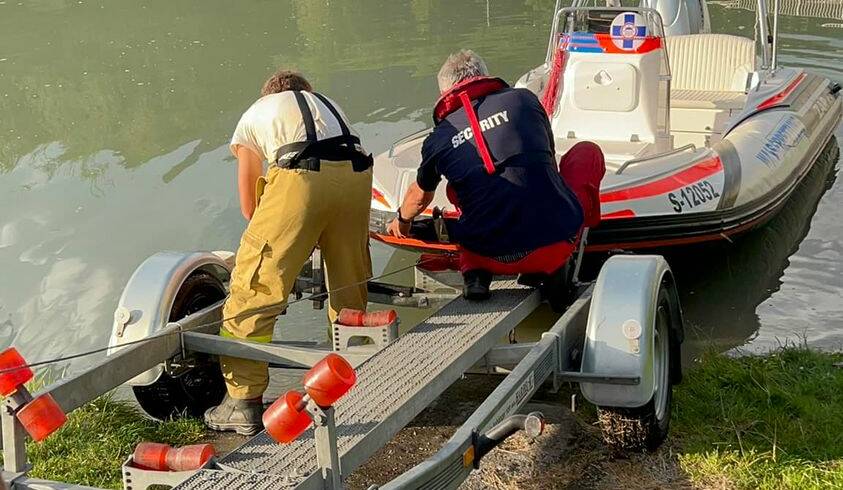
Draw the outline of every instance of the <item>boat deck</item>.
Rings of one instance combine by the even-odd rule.
[[[338,445],[343,475],[347,475],[364,462],[482,357],[505,335],[536,308],[540,300],[538,291],[521,286],[512,280],[494,282],[492,298],[484,302],[468,302],[460,297],[453,300],[417,326],[358,367],[356,385],[335,405]],[[303,488],[321,488],[322,482],[317,466],[313,429],[309,430],[289,445],[278,444],[263,431],[217,463],[220,469],[200,471],[176,488],[182,489],[231,488],[279,488],[299,486]]]

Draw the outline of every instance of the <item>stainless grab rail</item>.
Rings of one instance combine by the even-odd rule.
[[[620,175],[626,169],[630,166],[646,161],[655,159],[680,153],[686,151],[690,150],[692,151],[696,150],[696,146],[692,142],[683,146],[673,150],[655,155],[649,156],[643,158],[633,159],[629,160],[622,165],[615,173],[615,175]]]

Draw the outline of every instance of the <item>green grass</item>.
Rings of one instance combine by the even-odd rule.
[[[689,484],[699,488],[784,489],[843,488],[843,370],[833,366],[843,360],[843,354],[821,353],[802,348],[786,348],[764,357],[732,358],[718,354],[705,355],[698,364],[687,371],[684,382],[676,388],[670,441],[665,450],[684,475],[682,489]],[[137,443],[145,440],[180,445],[197,442],[205,436],[202,423],[192,418],[158,423],[148,419],[128,402],[106,398],[99,399],[72,413],[65,427],[41,444],[30,443],[28,453],[34,465],[31,475],[35,477],[109,488],[121,488],[120,465]],[[672,487],[674,482],[664,482],[655,486]]]
[[[71,413],[66,424],[57,432],[40,444],[29,442],[27,449],[33,468],[29,474],[33,477],[107,488],[122,488],[120,466],[128,455],[132,453],[136,444],[143,441],[150,441],[181,445],[197,442],[205,435],[204,425],[198,419],[184,419],[162,422],[157,422],[144,417],[130,402],[102,397]]]
[[[815,352],[805,348],[789,347],[766,356],[733,358],[715,354],[704,356],[699,365],[689,370],[683,383],[676,389],[671,434],[679,448],[678,463],[695,486],[776,489],[843,488],[843,370],[833,366],[843,360],[843,355]]]

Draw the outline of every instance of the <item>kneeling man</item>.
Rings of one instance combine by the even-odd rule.
[[[471,300],[487,299],[493,274],[559,274],[572,253],[583,226],[596,226],[599,222],[599,184],[606,170],[602,153],[594,143],[583,142],[576,145],[556,165],[553,135],[548,118],[538,98],[528,90],[510,88],[502,79],[489,77],[485,62],[471,50],[464,50],[449,56],[437,76],[441,95],[434,109],[435,128],[422,145],[422,158],[416,181],[409,188],[396,218],[389,226],[389,233],[402,238],[409,233],[413,219],[427,209],[443,176],[448,180],[448,196],[462,214],[449,230],[450,237],[461,246],[460,268],[465,280],[464,296]]]

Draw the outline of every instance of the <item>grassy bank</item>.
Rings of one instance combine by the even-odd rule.
[[[56,433],[40,444],[30,442],[27,449],[33,466],[30,475],[34,477],[106,488],[122,488],[120,467],[122,463],[133,450],[136,444],[143,441],[153,441],[179,445],[192,443],[201,439],[205,433],[204,425],[197,419],[183,419],[159,423],[144,417],[130,402],[103,397],[69,414],[67,423]]]
[[[575,441],[562,444],[570,449],[551,451],[556,458],[538,466],[535,486],[519,475],[510,475],[514,483],[501,484],[500,488],[618,488],[719,488],[764,489],[843,488],[843,370],[833,364],[843,362],[843,354],[820,353],[800,348],[787,348],[764,357],[731,358],[721,355],[707,355],[686,373],[685,381],[676,389],[670,440],[657,453],[624,457],[611,454],[599,440],[599,431],[593,426],[594,410],[579,410],[576,425],[560,432],[560,437],[574,436]],[[196,442],[204,437],[203,427],[197,419],[157,423],[146,419],[127,403],[101,399],[72,414],[67,425],[43,444],[29,446],[35,467],[32,476],[114,488],[120,487],[119,465],[139,441],[150,440],[180,445]],[[438,448],[448,435],[437,433],[436,440],[427,441]],[[529,460],[540,461],[546,457],[529,453]],[[537,449],[538,444],[524,450],[526,454]]]
[[[683,384],[676,392],[672,430],[679,466],[696,486],[709,487],[766,488],[843,488],[843,369],[833,366],[843,360],[843,355],[820,353],[802,348],[788,348],[764,357],[745,357],[733,359],[720,355],[706,356],[697,368],[689,371]]]

